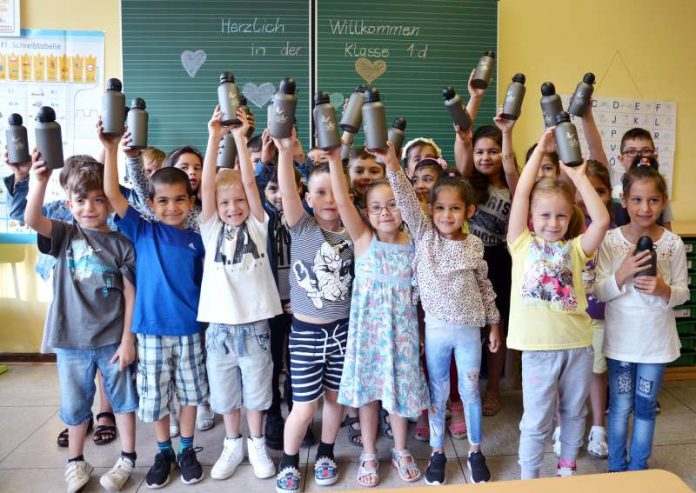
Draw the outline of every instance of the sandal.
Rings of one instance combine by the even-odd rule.
[[[389,418],[389,414],[387,410],[383,408],[380,408],[380,427],[382,434],[391,439],[393,439],[393,434]]]
[[[62,448],[67,448],[69,445],[69,436],[67,427],[60,432],[57,438],[57,445]],[[86,432],[86,435],[92,431],[93,427],[93,422],[94,424],[93,418],[90,418]]]
[[[499,413],[502,408],[502,403],[498,397],[494,397],[489,394],[485,394],[483,402],[483,409],[482,414],[485,416],[494,416]]]
[[[414,430],[414,438],[419,441],[428,442],[430,438],[430,434],[429,425],[427,417],[427,411],[424,411],[419,417]],[[422,423],[423,418],[425,420],[425,424]]]
[[[453,438],[460,440],[462,440],[467,437],[467,430],[465,418],[463,414],[463,406],[462,402],[458,402],[454,403],[451,403],[450,408],[453,417],[458,414],[462,419],[458,421],[451,421],[448,427],[450,433]]]
[[[406,449],[399,451],[392,448],[391,454],[393,467],[395,467],[401,480],[408,483],[418,481],[421,477],[421,472],[411,453]],[[402,459],[411,459],[404,463],[401,462]],[[410,477],[408,473],[416,473]]]
[[[378,461],[376,454],[372,454],[363,452],[360,456],[360,465],[357,474],[357,481],[360,486],[367,487],[376,487],[380,481],[378,470]],[[373,461],[377,464],[377,466],[367,466],[366,463]],[[370,475],[372,475],[373,479],[369,479]]]
[[[361,428],[356,428],[352,425],[359,424],[359,417],[352,417],[347,415],[341,424],[341,427],[347,427],[349,435],[349,442],[353,445],[358,447],[362,447],[362,443]]]
[[[117,429],[115,425],[99,425],[94,429],[93,438],[94,444],[99,446],[108,444],[115,440],[117,433]],[[97,414],[96,419],[97,423],[101,419],[105,418],[110,420],[115,423],[115,415],[111,412],[104,412]]]

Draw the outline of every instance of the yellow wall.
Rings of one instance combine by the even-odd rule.
[[[541,127],[538,103],[540,82],[552,79],[560,92],[569,93],[585,71],[593,71],[598,75],[597,96],[670,100],[677,102],[677,137],[673,199],[673,210],[678,221],[696,221],[696,209],[688,194],[696,183],[696,169],[687,153],[696,151],[688,139],[696,133],[696,66],[693,62],[693,51],[696,46],[696,33],[692,24],[696,16],[696,2],[691,0],[528,0],[499,0],[499,37],[499,100],[512,74],[521,71],[527,75],[528,94],[515,135],[515,147],[519,155],[538,138]],[[32,273],[36,255],[34,247],[0,246],[0,352],[27,352],[38,351],[49,288]],[[121,75],[121,65],[119,0],[23,0],[22,5],[22,26],[28,28],[56,28],[105,31],[106,77]],[[20,299],[15,298],[12,271],[7,261],[15,257],[20,289]],[[618,50],[630,71],[617,61],[605,75],[611,60]]]

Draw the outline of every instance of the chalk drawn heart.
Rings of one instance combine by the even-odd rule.
[[[194,51],[186,50],[181,53],[181,62],[183,67],[189,76],[190,78],[194,78],[196,74],[200,68],[205,62],[207,57],[207,53],[203,50],[199,49],[200,50]]]
[[[369,84],[370,84],[386,72],[387,66],[385,60],[378,60],[373,62],[366,58],[361,58],[356,59],[355,66],[355,71]]]
[[[333,106],[339,109],[343,107],[345,101],[345,97],[342,93],[336,92],[330,94],[330,101]]]
[[[270,101],[275,92],[275,88],[273,84],[268,81],[257,86],[254,82],[247,82],[242,89],[242,94],[257,107],[261,108]]]

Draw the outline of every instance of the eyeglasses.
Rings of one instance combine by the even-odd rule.
[[[643,149],[628,148],[621,153],[630,157],[634,157],[639,154],[643,157],[650,157],[654,154],[655,150],[651,148],[641,148]]]
[[[386,209],[389,213],[393,213],[401,209],[395,202],[391,202],[385,205],[377,204],[372,204],[367,207],[368,213],[372,215],[377,215],[381,213],[383,209]]]

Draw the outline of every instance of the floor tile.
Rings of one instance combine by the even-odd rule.
[[[31,406],[39,404],[43,406],[52,405],[58,406],[60,404],[58,378],[55,364],[11,364],[9,370],[0,376],[0,403],[4,406]]]
[[[57,411],[56,406],[42,406],[26,407],[0,407],[0,436],[3,438],[0,441],[0,462],[15,449],[20,445],[42,425],[52,417]]]

